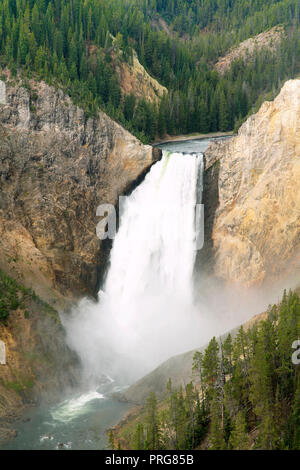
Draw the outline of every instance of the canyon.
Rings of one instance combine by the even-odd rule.
[[[14,311],[10,311],[8,320],[0,323],[0,338],[5,342],[7,363],[0,366],[0,420],[1,428],[0,441],[11,435],[8,425],[24,410],[24,406],[38,402],[41,398],[53,401],[62,390],[79,385],[79,360],[66,344],[65,332],[61,324],[58,312],[69,307],[78,299],[85,295],[95,297],[107,264],[111,242],[101,242],[96,235],[97,216],[96,209],[101,204],[118,204],[118,196],[132,190],[155,161],[160,158],[160,151],[149,146],[145,146],[101,111],[97,117],[90,118],[60,90],[43,82],[28,81],[19,76],[13,77],[7,69],[1,74],[0,87],[0,271],[9,276],[4,282],[11,283],[17,281],[16,295],[20,298],[25,288],[29,289],[24,299]]]
[[[95,230],[97,224],[96,209],[100,203],[117,204],[119,195],[130,192],[143,178],[150,168],[162,156],[159,149],[144,145],[101,111],[97,117],[89,117],[60,90],[41,82],[14,77],[5,69],[0,84],[0,159],[1,165],[0,220],[0,269],[19,283],[36,291],[39,297],[55,308],[49,317],[34,296],[26,307],[31,312],[26,319],[24,307],[12,313],[8,323],[0,326],[0,337],[7,342],[9,366],[0,366],[0,393],[3,403],[1,413],[2,419],[36,398],[39,392],[48,387],[55,389],[57,380],[54,349],[59,345],[58,351],[65,359],[67,380],[60,385],[72,385],[77,381],[76,359],[65,345],[65,337],[57,312],[67,308],[83,296],[95,297],[107,268],[111,243],[98,240]],[[197,255],[196,270],[208,279],[245,289],[283,284],[288,288],[299,285],[300,234],[300,133],[300,80],[287,81],[274,102],[265,102],[257,113],[249,118],[234,137],[211,143],[204,156],[205,167],[203,201],[205,208],[205,245]],[[171,359],[157,371],[144,380],[142,392],[134,385],[125,396],[126,400],[142,402],[151,389],[162,390],[170,375],[178,385],[190,367],[192,355],[187,355]],[[12,391],[6,384],[15,384],[20,370],[27,370],[24,382],[28,385],[26,393],[17,387]],[[26,360],[35,350],[37,344],[41,344],[39,365]],[[49,347],[53,354],[50,369],[42,368]],[[31,345],[24,360],[24,339]],[[45,381],[45,372],[50,382]]]

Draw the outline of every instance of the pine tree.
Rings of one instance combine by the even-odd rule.
[[[233,365],[232,361],[233,357],[233,352],[232,337],[230,333],[226,338],[223,344],[224,363],[225,373],[227,375],[231,376],[232,372]]]
[[[200,383],[200,396],[204,406],[205,406],[205,387],[203,375],[203,353],[198,351],[197,350],[194,354],[193,359],[192,371],[198,375]]]
[[[274,450],[278,449],[278,436],[276,430],[275,422],[274,421],[272,412],[268,409],[264,417],[259,429],[259,434],[257,440],[257,448],[264,450]]]
[[[124,116],[127,121],[131,121],[133,119],[135,106],[136,102],[136,98],[134,94],[132,92],[130,95],[126,95],[124,102]]]
[[[146,441],[145,446],[147,450],[156,450],[160,448],[160,438],[159,425],[157,407],[157,401],[155,393],[151,393],[148,398],[146,404],[146,411],[147,415],[146,422]]]
[[[234,427],[231,433],[229,441],[230,443],[231,448],[235,450],[245,450],[249,448],[249,438],[246,429],[246,423],[244,415],[242,411],[239,411],[237,415],[234,423]]]
[[[142,423],[138,423],[136,427],[134,439],[134,447],[133,445],[134,450],[142,450],[145,448],[145,444],[144,427]]]
[[[164,102],[162,101],[160,105],[158,117],[158,133],[160,137],[163,137],[165,135],[166,131],[166,122],[164,110]]]
[[[220,95],[219,110],[219,127],[221,131],[229,131],[230,129],[230,114],[228,105],[224,91],[222,91]]]
[[[203,369],[203,378],[206,388],[206,393],[209,400],[211,399],[220,373],[219,352],[219,346],[217,342],[215,336],[210,342],[204,354],[202,363]]]
[[[226,445],[224,437],[224,430],[221,423],[221,410],[220,403],[216,392],[212,401],[211,414],[211,421],[209,438],[210,446],[209,448],[212,450],[222,450],[226,449]]]
[[[292,449],[296,450],[300,450],[300,376],[298,379],[298,383],[293,404],[291,417],[292,437]]]

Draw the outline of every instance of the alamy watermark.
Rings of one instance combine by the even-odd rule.
[[[292,355],[292,363],[295,365],[299,365],[300,363],[300,339],[296,340],[292,343],[292,348],[296,350],[294,352]]]
[[[6,347],[4,342],[0,340],[0,365],[6,365]]]
[[[112,240],[115,238],[117,231],[117,222],[124,210],[126,204],[127,198],[126,196],[119,197],[119,202],[118,217],[115,206],[112,204],[102,204],[98,206],[96,212],[96,216],[101,218],[96,227],[96,232],[97,236],[100,240],[104,240],[108,239]],[[202,250],[204,243],[204,204],[196,204],[195,209],[195,242],[196,250]]]

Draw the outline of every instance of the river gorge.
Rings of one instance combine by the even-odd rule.
[[[87,119],[82,111],[60,93],[44,84],[38,86],[37,111],[32,116],[26,89],[6,85],[1,111],[3,137],[0,143],[3,168],[2,232],[0,258],[1,268],[28,287],[37,286],[37,294],[51,306],[46,307],[34,293],[35,311],[31,317],[20,308],[0,330],[8,346],[8,366],[1,366],[4,373],[0,388],[5,405],[3,411],[6,435],[15,435],[2,446],[6,449],[106,449],[108,429],[116,425],[133,405],[144,403],[149,392],[154,391],[161,397],[169,376],[176,387],[189,382],[194,350],[205,345],[211,337],[221,335],[265,311],[270,302],[277,302],[284,287],[296,287],[300,284],[297,269],[299,258],[299,196],[297,190],[299,179],[299,124],[300,80],[288,81],[275,101],[264,103],[257,114],[250,117],[235,137],[166,143],[158,147],[145,146],[105,115]],[[119,196],[127,194],[121,213],[119,230],[111,244],[96,238],[96,207],[101,202],[117,205]],[[42,306],[48,312],[45,318],[39,313]],[[26,378],[19,378],[26,364]],[[203,203],[205,214],[196,212]],[[26,350],[23,337],[31,347]],[[42,140],[45,151],[39,151]]]
[[[100,290],[98,303],[84,298],[72,312],[61,317],[67,333],[68,344],[80,357],[82,368],[81,389],[67,397],[56,405],[43,405],[26,413],[17,429],[17,436],[5,446],[9,449],[105,449],[107,444],[106,430],[118,422],[131,405],[112,398],[115,393],[124,391],[127,387],[170,357],[197,347],[206,339],[205,326],[195,302],[193,290],[193,275],[197,249],[197,231],[204,229],[200,222],[196,226],[196,207],[202,200],[204,163],[203,154],[209,144],[209,139],[162,144],[163,158],[153,166],[143,181],[128,197],[121,217],[119,230],[113,244],[108,271],[104,284]]]

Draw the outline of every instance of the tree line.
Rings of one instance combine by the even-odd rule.
[[[298,0],[252,0],[248,2],[228,0],[192,0],[169,0],[165,2],[153,0],[4,0],[0,4],[0,67],[9,66],[14,76],[19,69],[28,77],[37,77],[57,86],[62,86],[75,103],[83,107],[89,115],[96,115],[98,108],[102,109],[145,142],[166,134],[220,131],[227,131],[236,127],[267,97],[274,97],[285,79],[295,77],[300,71],[299,53],[300,49],[299,9]],[[170,90],[158,106],[132,95],[122,96],[119,80],[112,58],[112,52],[116,52],[119,59],[131,63],[134,48],[140,61],[147,71]],[[279,23],[286,24],[287,37],[272,53],[261,51],[251,60],[233,62],[229,72],[222,76],[217,73],[213,66],[218,57],[239,41]],[[171,34],[163,30],[159,31],[153,25],[153,21],[162,14],[169,23]],[[187,26],[181,25],[182,18],[187,18]]]

